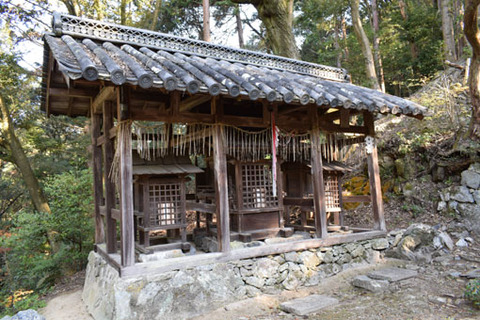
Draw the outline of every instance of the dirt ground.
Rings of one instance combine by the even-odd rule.
[[[473,309],[470,303],[463,298],[463,293],[468,279],[457,275],[480,267],[480,248],[478,244],[468,248],[458,248],[437,258],[430,264],[420,265],[400,260],[384,259],[380,264],[346,270],[332,277],[324,279],[318,286],[305,288],[295,291],[283,291],[273,295],[266,294],[234,303],[194,319],[196,320],[256,320],[279,319],[291,320],[296,319],[419,319],[480,319],[480,310]],[[81,280],[84,275],[80,274],[76,276],[75,280],[66,285],[61,285],[55,295],[48,298],[47,307],[39,311],[49,320],[64,319],[92,320],[81,299]],[[383,293],[372,293],[354,287],[349,283],[356,275],[365,274],[374,269],[383,268],[397,265],[404,265],[408,268],[418,271],[418,277],[392,284],[389,290]],[[319,313],[304,317],[296,316],[282,312],[279,307],[282,302],[293,299],[306,296],[311,294],[322,294],[334,297],[341,301],[338,305],[325,309]]]

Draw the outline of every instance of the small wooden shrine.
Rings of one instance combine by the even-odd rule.
[[[96,249],[123,277],[176,268],[168,263],[139,262],[137,254],[151,250],[176,247],[187,251],[192,242],[191,235],[203,232],[210,239],[215,238],[217,252],[189,256],[171,260],[185,266],[261,256],[372,238],[386,233],[375,137],[374,122],[378,114],[392,114],[422,118],[426,109],[407,100],[350,84],[346,70],[301,61],[72,16],[54,14],[52,33],[45,34],[42,94],[42,109],[49,115],[84,116],[90,118],[95,198]],[[340,155],[353,145],[360,145],[368,164],[371,194],[363,199],[342,197],[341,177],[346,168]],[[333,232],[344,226],[342,220],[342,201],[371,201],[374,224],[370,229],[349,227],[349,232]],[[290,235],[294,228],[310,231],[310,239],[231,250],[231,240],[249,241]],[[287,208],[300,207],[303,213],[300,224],[293,223]],[[189,222],[187,212],[193,213]]]
[[[134,228],[138,244],[145,250],[150,247],[150,236],[152,232],[160,231],[164,231],[163,242],[156,244],[155,249],[167,249],[180,248],[183,250],[188,250],[190,246],[187,240],[186,203],[186,175],[204,172],[193,165],[188,157],[165,157],[148,161],[135,155],[132,162],[133,166],[134,200],[134,207],[135,223]],[[181,238],[181,242],[173,243],[168,243],[168,236],[174,235],[179,232]]]

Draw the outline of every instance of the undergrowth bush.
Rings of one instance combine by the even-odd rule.
[[[8,222],[9,226],[8,231],[0,237],[0,248],[4,250],[3,273],[3,278],[0,282],[0,299],[3,310],[0,310],[0,314],[8,314],[39,305],[38,294],[44,294],[61,276],[70,274],[85,268],[88,254],[93,246],[93,235],[94,229],[92,215],[93,210],[91,173],[87,170],[74,171],[52,176],[46,183],[45,190],[52,213],[33,212],[25,210],[15,213]],[[53,249],[50,243],[52,240],[56,244]],[[23,291],[29,293],[21,295]]]
[[[466,298],[473,303],[474,307],[479,308],[480,308],[480,279],[476,279],[474,280],[470,280],[467,284],[465,292],[465,298]]]

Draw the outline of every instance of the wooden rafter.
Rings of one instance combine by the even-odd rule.
[[[209,95],[194,95],[192,96],[187,98],[181,101],[180,104],[179,110],[180,112],[184,112],[189,111],[197,106],[198,106],[211,100],[212,97]]]
[[[106,101],[113,100],[116,96],[116,88],[112,86],[108,86],[103,88],[102,88],[98,94],[94,99],[92,103],[92,109],[94,114],[101,114],[102,112],[103,103]]]

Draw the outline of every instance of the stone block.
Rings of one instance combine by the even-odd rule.
[[[296,299],[282,303],[280,306],[281,309],[286,312],[301,316],[307,315],[318,312],[327,307],[333,306],[338,304],[338,300],[332,297],[327,296],[323,295],[313,295],[302,298]]]
[[[450,197],[451,199],[461,203],[473,203],[474,201],[473,197],[470,192],[468,188],[464,186],[458,186],[460,187],[455,186],[457,187],[452,187],[450,190],[451,195]]]
[[[387,239],[383,238],[381,238],[373,240],[371,245],[373,250],[384,250],[388,248],[389,247],[389,243]]]
[[[385,268],[387,269],[382,269],[375,271],[369,273],[368,276],[369,277],[376,280],[386,280],[390,282],[395,282],[407,279],[414,277],[416,277],[418,273],[416,271],[412,270],[405,269],[399,268]]]
[[[461,173],[461,183],[462,185],[472,189],[478,189],[480,185],[480,174],[474,171],[468,170],[466,170]]]
[[[320,264],[320,260],[316,254],[312,252],[308,251],[304,251],[299,255],[299,259],[303,265],[307,268],[311,269],[316,267],[316,266]]]
[[[385,280],[376,280],[364,275],[362,275],[355,277],[352,281],[352,285],[356,287],[364,289],[376,293],[385,291],[388,288],[389,282]]]

